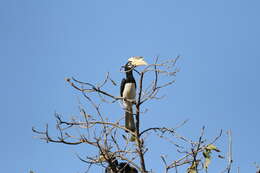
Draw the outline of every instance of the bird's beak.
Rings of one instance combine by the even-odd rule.
[[[136,57],[132,57],[127,60],[129,61],[133,64],[131,65],[137,66],[141,66],[148,65],[148,64],[144,59],[143,57],[139,56],[134,56]]]

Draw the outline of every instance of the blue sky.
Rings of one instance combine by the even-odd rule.
[[[171,58],[181,54],[178,66],[180,68],[175,85],[165,90],[167,97],[159,102],[153,102],[147,105],[151,110],[143,119],[143,127],[160,125],[173,126],[186,119],[190,119],[180,132],[185,135],[195,139],[199,135],[201,126],[206,125],[206,135],[211,139],[221,130],[233,129],[234,171],[239,166],[241,172],[255,172],[254,162],[260,163],[259,156],[259,148],[260,144],[259,135],[260,92],[259,73],[260,58],[259,48],[260,32],[259,17],[259,1],[255,0],[206,1],[168,0],[161,1],[151,0],[118,0],[102,1],[78,0],[74,1],[62,0],[0,0],[0,23],[1,93],[1,142],[1,171],[14,173],[27,172],[31,169],[37,173],[66,172],[84,172],[86,166],[76,158],[75,153],[87,154],[88,150],[87,146],[75,147],[56,144],[49,144],[34,138],[31,129],[32,125],[41,128],[47,123],[54,124],[54,111],[61,113],[66,117],[73,115],[78,115],[78,99],[82,99],[78,93],[65,83],[64,78],[74,76],[84,81],[95,82],[104,78],[106,72],[109,71],[118,84],[123,76],[119,71],[119,67],[125,63],[129,56],[144,56],[148,62],[153,62],[153,58],[158,55],[163,59]],[[150,164],[148,168],[158,172],[162,172],[162,164],[150,159],[155,158],[160,151],[161,142],[157,140],[152,140],[156,153],[147,159]],[[224,166],[224,161],[216,161],[209,172],[220,172]],[[222,137],[218,144],[225,151],[226,136]],[[119,110],[117,117],[121,115]],[[91,172],[97,172],[94,168]]]

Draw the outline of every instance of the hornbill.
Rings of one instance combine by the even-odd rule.
[[[123,78],[121,82],[120,93],[121,97],[123,97],[123,103],[125,110],[125,127],[133,132],[137,129],[135,129],[135,124],[133,114],[133,110],[132,106],[134,101],[135,103],[136,91],[136,83],[133,75],[133,71],[135,67],[143,65],[147,65],[147,64],[143,59],[143,58],[139,56],[135,56],[128,59],[128,62],[125,64],[124,69],[126,74],[126,78]]]
[[[129,163],[125,162],[118,163],[118,161],[114,158],[112,162],[111,161],[112,165],[109,165],[107,168],[106,166],[105,173],[138,173],[137,169],[129,165]],[[113,171],[112,167],[113,167],[115,171]]]

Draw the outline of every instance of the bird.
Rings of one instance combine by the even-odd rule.
[[[105,170],[105,173],[138,173],[137,169],[129,165],[129,163],[125,162],[118,163],[117,159],[113,158],[111,163],[112,165],[107,166]],[[112,167],[114,167],[114,170],[116,171],[113,171]]]
[[[133,132],[135,132],[136,129],[133,114],[133,109],[132,107],[136,97],[136,82],[133,75],[133,71],[135,67],[144,65],[148,65],[147,62],[144,61],[143,57],[139,56],[136,56],[129,58],[127,63],[122,67],[124,67],[124,71],[126,75],[126,77],[122,79],[120,89],[120,95],[123,99],[123,103],[125,110],[125,128]]]
[[[119,173],[138,173],[137,169],[131,166],[127,163],[125,162],[121,162],[119,165],[119,171],[122,171]]]
[[[106,167],[105,172],[106,173],[114,173],[113,169],[114,170],[118,170],[118,164],[119,166],[117,159],[114,157],[110,158],[109,162],[110,161],[108,166]]]

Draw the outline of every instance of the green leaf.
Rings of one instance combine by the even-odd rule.
[[[211,151],[206,149],[203,153],[204,158],[210,158],[211,156],[210,157]]]
[[[195,161],[197,162],[193,162],[191,166],[187,169],[187,173],[197,173],[197,167],[199,163],[200,162]]]
[[[137,139],[136,138],[134,135],[131,135],[130,141],[133,142]]]
[[[211,159],[209,158],[205,158],[204,167],[207,171],[209,165],[211,161]]]
[[[203,152],[203,155],[205,159],[205,161],[203,165],[204,169],[206,169],[207,170],[209,165],[211,161],[211,151],[210,148],[209,150],[207,146]]]
[[[221,152],[220,151],[215,145],[211,144],[210,144],[205,148],[208,150],[213,150],[217,152]]]
[[[188,172],[186,173],[197,173],[196,169],[188,169]]]
[[[97,161],[99,162],[103,162],[106,161],[105,157],[102,155],[100,155]]]

